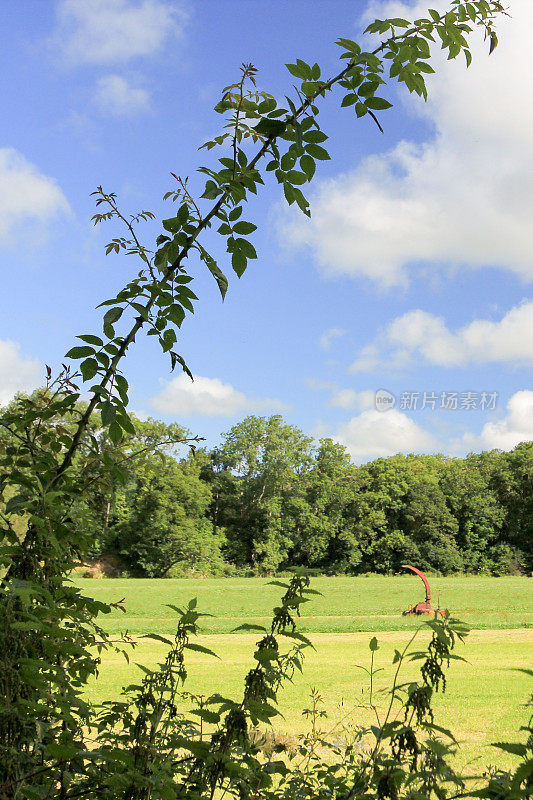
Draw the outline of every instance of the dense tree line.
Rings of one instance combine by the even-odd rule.
[[[114,444],[95,423],[91,432],[114,470],[95,469],[81,452],[75,468],[90,477],[89,490],[72,509],[72,517],[93,543],[91,556],[113,555],[127,575],[164,576],[204,573],[226,574],[275,572],[293,566],[304,566],[325,573],[395,572],[407,561],[429,571],[505,574],[533,569],[533,443],[521,443],[511,452],[491,451],[456,459],[440,455],[398,455],[355,466],[344,447],[328,438],[316,442],[278,416],[268,418],[249,416],[226,433],[221,446],[211,451],[196,446],[184,428],[150,419],[145,422],[134,418],[135,433]]]

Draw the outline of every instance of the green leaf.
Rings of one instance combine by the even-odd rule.
[[[409,27],[410,23],[406,20],[402,18],[391,18],[387,20],[387,22],[396,27],[400,27],[404,28]]]
[[[306,142],[313,143],[317,144],[325,141],[329,138],[322,130],[312,129],[303,134],[303,140]]]
[[[287,631],[282,631],[280,635],[299,641],[307,646],[309,646],[315,650],[314,646],[309,638],[300,633],[296,631],[291,632]]]
[[[83,357],[94,355],[94,348],[87,346],[80,346],[71,348],[64,357],[74,359],[85,358]]]
[[[235,272],[238,276],[240,278],[246,269],[247,265],[247,259],[241,251],[235,251],[232,255],[232,267]]]
[[[93,345],[99,346],[103,346],[103,340],[98,337],[91,334],[85,335],[80,335],[76,337],[83,341]]]
[[[432,731],[436,731],[442,734],[453,741],[457,742],[456,738],[451,731],[447,729],[433,723],[427,722],[429,723],[424,723],[424,728]]]
[[[116,407],[109,401],[105,401],[102,405],[100,410],[101,412],[101,416],[102,426],[106,427],[111,424],[114,420],[116,415]]]
[[[127,414],[122,414],[117,417],[117,422],[118,421],[123,430],[131,434],[131,435],[135,435],[136,431],[134,426],[130,418]]]
[[[123,309],[120,307],[115,307],[108,310],[104,316],[104,325],[112,325],[122,317]]]
[[[282,157],[280,162],[280,166],[283,171],[287,171],[291,169],[294,165],[296,160],[296,155],[287,151]]]
[[[232,633],[243,630],[246,631],[251,631],[266,632],[266,628],[263,626],[245,623],[231,630]]]
[[[311,180],[314,174],[316,169],[316,165],[314,160],[309,154],[304,154],[300,159],[300,166],[303,171],[306,175],[309,181]]]
[[[260,648],[254,653],[254,657],[260,664],[264,664],[271,661],[277,661],[279,654],[277,648],[265,647],[264,648]]]
[[[314,158],[321,160],[329,160],[330,156],[326,150],[318,145],[313,143],[305,145],[306,152]]]
[[[275,138],[283,132],[286,126],[285,122],[279,120],[263,117],[255,127],[255,132],[268,137]]]
[[[90,380],[97,374],[98,368],[98,362],[93,358],[89,358],[81,363],[80,368],[84,381]]]
[[[185,202],[180,207],[177,214],[177,219],[181,225],[185,224],[189,218],[190,214],[188,206]]]
[[[141,636],[141,638],[147,638],[162,642],[172,647],[174,643],[169,639],[165,637],[155,633],[149,633],[151,634],[146,634]]]
[[[220,720],[220,714],[205,708],[200,709],[194,709],[189,712],[198,716],[205,721],[209,723],[217,724]],[[175,797],[174,793],[171,797]]]
[[[119,423],[115,419],[110,423],[108,431],[111,441],[116,445],[122,438],[122,429]]]
[[[289,71],[292,75],[301,79],[305,79],[311,76],[311,68],[306,64],[299,60],[296,64],[287,64],[285,65]]]
[[[180,327],[185,317],[185,312],[183,308],[180,304],[175,303],[167,309],[166,312],[168,319],[172,322],[178,327]]]
[[[166,604],[166,608],[167,607],[179,614],[181,616],[184,614],[184,610],[172,604]]]
[[[287,180],[293,185],[301,185],[307,182],[307,178],[306,174],[295,170],[290,170],[287,175]]]
[[[228,286],[228,280],[215,261],[209,254],[205,253],[203,259],[212,275],[213,275],[216,281],[223,300],[225,297]]]
[[[308,201],[301,191],[301,190],[296,187],[293,187],[294,196],[295,200],[301,211],[309,217],[311,216],[309,208],[309,205]]]
[[[392,103],[391,103],[383,98],[375,97],[368,97],[365,102],[367,108],[374,110],[384,110],[392,107]]]
[[[517,755],[523,757],[527,755],[527,749],[526,745],[519,743],[497,742],[493,742],[491,746],[512,754]]]
[[[289,205],[290,205],[295,202],[295,194],[292,185],[288,184],[289,183],[284,183],[284,191],[285,197]]]
[[[244,221],[240,221],[235,224],[233,228],[234,232],[240,234],[247,235],[253,233],[258,227],[252,223]]]
[[[182,227],[182,225],[177,215],[176,217],[164,219],[162,222],[163,227],[168,231],[174,234]]]
[[[228,219],[231,221],[235,221],[236,220],[241,216],[242,212],[242,206],[237,206],[230,211],[228,215]]]
[[[208,648],[202,645],[195,643],[191,642],[187,642],[183,647],[191,650],[212,656],[216,658],[220,658],[215,652]]]
[[[360,102],[356,104],[355,108],[357,117],[360,118],[366,114],[368,113],[368,109],[366,107],[363,103]]]
[[[348,93],[350,94],[345,95],[341,103],[341,107],[346,107],[354,104],[357,102],[358,98],[357,94],[353,93]]]
[[[375,92],[379,85],[379,81],[373,80],[375,81],[366,81],[362,83],[358,89],[358,93],[363,97],[368,97],[373,96]]]

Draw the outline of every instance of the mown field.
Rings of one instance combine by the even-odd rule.
[[[468,660],[452,662],[446,694],[436,699],[436,723],[453,730],[462,745],[458,763],[470,774],[481,773],[489,765],[512,765],[513,756],[505,756],[490,746],[490,742],[517,739],[519,727],[529,715],[524,705],[533,689],[531,678],[523,671],[533,668],[533,580],[525,578],[460,578],[434,578],[430,583],[441,592],[441,605],[448,606],[474,629],[464,645],[459,645],[458,653]],[[393,651],[405,644],[420,620],[402,617],[401,610],[424,595],[419,578],[390,578],[373,576],[357,578],[316,578],[311,585],[324,593],[307,606],[299,629],[309,632],[316,649],[307,653],[303,676],[298,675],[280,694],[280,709],[284,715],[274,722],[279,736],[295,736],[305,731],[308,724],[302,712],[308,705],[311,686],[320,690],[328,716],[321,721],[324,729],[331,729],[343,718],[345,724],[365,725],[371,721],[364,704],[369,686],[361,666],[369,666],[368,641],[375,632],[381,645],[376,655],[381,672],[377,679],[378,690],[390,686]],[[125,598],[126,615],[117,610],[103,619],[106,628],[115,633],[127,629],[136,638],[129,666],[118,654],[104,655],[99,678],[91,687],[91,696],[100,700],[117,696],[124,685],[141,676],[135,662],[150,665],[158,664],[165,652],[164,645],[140,637],[145,633],[170,633],[173,629],[173,613],[164,603],[182,604],[197,596],[198,608],[217,615],[206,619],[200,641],[218,653],[220,660],[188,652],[189,678],[186,688],[191,692],[207,695],[215,691],[238,698],[242,695],[243,678],[253,662],[254,645],[259,635],[228,633],[242,622],[268,623],[268,610],[275,604],[281,589],[267,585],[264,579],[207,580],[76,580],[86,594],[111,602]],[[406,665],[405,679],[416,678],[417,664]],[[421,632],[421,641],[428,641],[428,632]]]
[[[181,605],[195,596],[198,600],[198,609],[215,615],[204,619],[203,626],[206,633],[228,633],[244,622],[267,624],[273,607],[278,602],[282,589],[269,585],[269,579],[256,578],[216,579],[135,579],[120,579],[108,580],[80,579],[75,582],[96,599],[113,602],[125,598],[126,615],[117,609],[102,619],[103,627],[114,632],[127,628],[134,635],[152,632],[173,632],[173,615],[165,604]],[[411,617],[402,617],[401,612],[412,604],[425,598],[422,580],[410,573],[405,576],[319,577],[312,579],[312,587],[323,593],[302,608],[300,628],[303,632],[339,633],[411,630],[418,623]],[[440,594],[440,605],[467,622],[474,629],[498,629],[533,628],[533,579],[517,577],[429,577],[434,608]]]

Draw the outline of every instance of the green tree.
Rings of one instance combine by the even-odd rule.
[[[506,511],[505,521],[502,527],[502,542],[497,544],[493,556],[496,565],[499,561],[499,568],[504,570],[525,568],[530,573],[533,569],[533,442],[525,442],[520,444],[509,454],[499,454],[492,460],[496,462],[492,474],[493,484]]]
[[[457,547],[458,523],[447,504],[446,499],[439,482],[439,477],[434,459],[426,457],[420,457],[407,461],[409,484],[402,516],[401,528],[410,541],[416,546],[419,557],[418,563],[422,569],[437,570],[446,574],[463,569],[464,563],[462,554]]]
[[[505,510],[495,490],[491,484],[491,473],[484,466],[482,457],[471,455],[464,459],[450,459],[443,466],[440,481],[448,506],[457,522],[456,543],[462,555],[465,570],[471,572],[481,572],[490,571],[494,565],[491,555],[493,546],[502,539],[502,528],[505,518]]]
[[[267,418],[251,416],[235,426],[225,435],[225,442],[215,455],[226,476],[230,472],[235,478],[231,491],[232,520],[226,515],[227,554],[229,559],[241,564],[247,564],[263,571],[275,570],[287,557],[292,543],[291,530],[286,525],[286,506],[297,493],[300,483],[312,464],[312,440],[295,427],[285,424],[280,415]]]
[[[131,486],[126,493],[126,501],[129,508],[128,518],[116,527],[114,546],[127,561],[132,572],[152,577],[163,577],[172,571],[221,569],[220,541],[206,515],[211,498],[209,487],[199,477],[199,471],[189,462],[177,463],[171,458],[159,459],[153,457],[145,461],[137,470]]]
[[[286,503],[287,526],[290,525],[292,545],[288,557],[288,563],[315,568],[338,571],[339,567],[335,557],[336,547],[339,541],[347,539],[346,520],[344,512],[350,496],[355,469],[344,446],[326,438],[320,440],[319,445],[313,452],[313,461],[311,467],[299,481],[298,492],[294,492]]]

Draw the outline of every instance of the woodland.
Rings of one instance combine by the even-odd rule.
[[[269,418],[249,416],[225,433],[221,447],[211,450],[198,446],[188,449],[179,443],[193,438],[190,432],[178,425],[131,417],[136,431],[115,444],[100,425],[93,423],[91,433],[99,442],[100,450],[124,473],[119,477],[98,470],[71,512],[76,525],[91,544],[88,560],[112,563],[112,575],[139,577],[179,577],[205,575],[266,575],[301,566],[322,574],[396,573],[406,561],[432,573],[529,574],[533,568],[533,443],[524,442],[510,452],[492,451],[455,459],[442,455],[397,455],[354,466],[345,448],[327,437],[317,442],[278,415]],[[73,470],[85,470],[83,455],[75,458]]]

